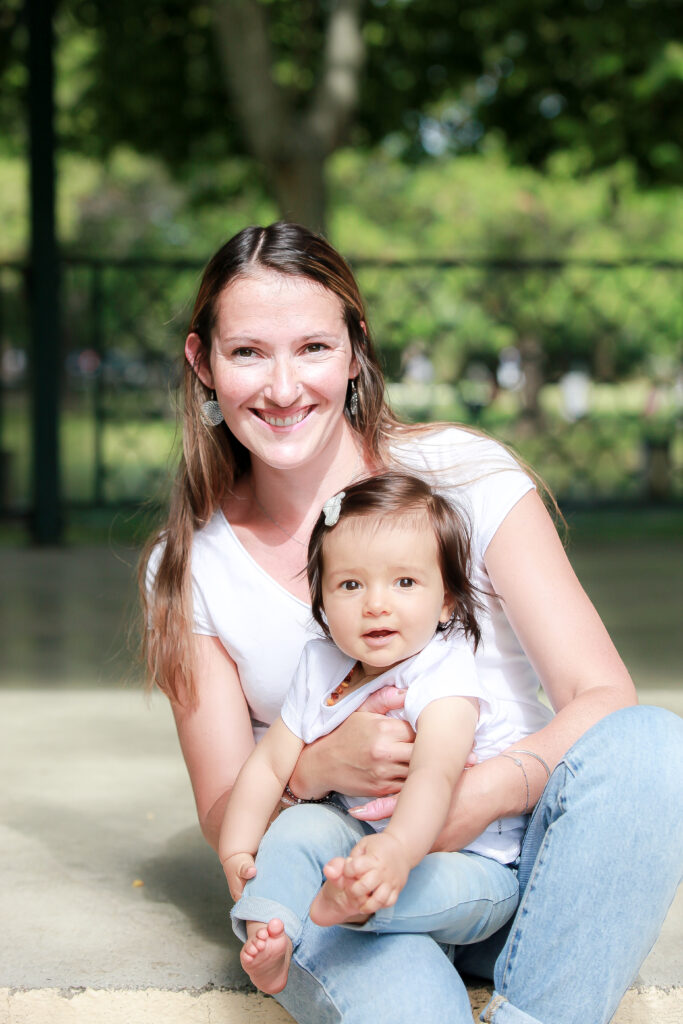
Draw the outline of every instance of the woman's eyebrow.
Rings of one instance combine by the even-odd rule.
[[[218,341],[224,343],[237,343],[245,345],[250,344],[260,344],[269,343],[266,339],[250,334],[227,334],[218,336]],[[338,341],[340,336],[339,334],[324,332],[315,332],[294,337],[291,341],[295,344],[319,340],[332,341]]]

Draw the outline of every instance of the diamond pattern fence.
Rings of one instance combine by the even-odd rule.
[[[407,418],[471,422],[508,442],[541,473],[563,503],[678,501],[683,500],[683,443],[679,429],[683,399],[683,263],[643,261],[369,260],[352,260],[366,299],[371,328],[385,364],[391,401]],[[63,352],[61,380],[62,412],[60,441],[63,493],[67,507],[124,506],[165,499],[177,447],[175,390],[183,341],[202,267],[192,262],[69,259],[63,263]],[[4,517],[30,512],[30,379],[41,367],[31,367],[28,348],[26,268],[17,263],[0,265],[0,511]]]

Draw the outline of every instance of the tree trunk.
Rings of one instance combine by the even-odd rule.
[[[301,224],[317,232],[324,233],[326,202],[325,158],[309,152],[291,155],[291,158],[272,163],[268,170],[271,187],[283,219]]]
[[[228,90],[237,115],[241,120],[250,153],[266,171],[271,190],[283,217],[318,231],[324,230],[325,210],[325,160],[341,143],[345,130],[358,102],[359,81],[364,59],[364,47],[360,25],[362,0],[333,0],[328,19],[322,71],[312,90],[304,112],[295,111],[285,91],[276,84],[272,74],[273,55],[270,40],[266,7],[257,0],[213,0],[217,37]]]

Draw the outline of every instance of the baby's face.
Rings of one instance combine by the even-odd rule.
[[[332,638],[341,650],[362,663],[367,674],[378,674],[421,651],[434,635],[439,623],[449,620],[452,607],[445,592],[438,557],[437,542],[426,514],[415,513],[400,517],[357,517],[344,520],[325,538],[323,552],[322,599]]]

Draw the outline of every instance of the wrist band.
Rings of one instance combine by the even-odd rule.
[[[530,800],[530,792],[528,778],[522,761],[509,753],[500,753],[498,756],[512,760],[515,765],[521,769],[524,777],[526,792],[526,801],[524,809],[522,813],[525,814],[528,812]]]
[[[542,765],[546,772],[548,781],[550,777],[551,772],[547,763],[541,756],[534,752],[526,749],[517,749],[510,752],[514,754],[525,754],[537,760]]]

